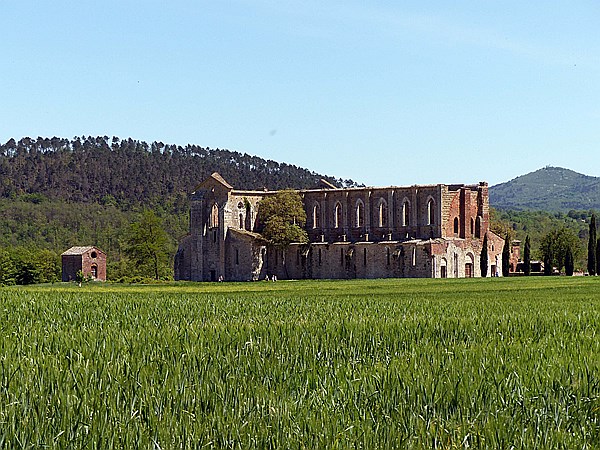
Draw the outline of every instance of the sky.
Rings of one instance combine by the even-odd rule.
[[[546,166],[563,166],[587,175],[600,176],[600,1],[496,1],[222,0],[203,1],[163,0],[129,1],[0,0],[0,142],[27,137],[113,136],[172,144],[227,149],[308,168],[312,171],[373,186],[487,182],[492,186]]]

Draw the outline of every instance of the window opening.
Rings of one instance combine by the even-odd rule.
[[[403,202],[403,220],[402,225],[405,226],[409,226],[410,224],[410,206],[408,201]]]
[[[386,227],[387,225],[387,214],[388,216],[387,203],[382,198],[379,205],[379,209],[378,226],[381,227]]]
[[[212,205],[211,214],[211,224],[210,222],[211,227],[218,227],[219,225],[219,212],[217,204],[216,203]]]
[[[356,208],[355,215],[356,213],[355,221],[355,225],[357,228],[362,226],[364,221],[363,218],[364,210],[364,206],[361,200],[358,200],[357,205],[356,203]]]
[[[433,199],[429,199],[427,203],[427,218],[428,220],[427,225],[432,225],[435,223],[434,204]]]
[[[341,205],[338,201],[335,206],[334,217],[334,228],[341,228],[342,224],[342,209]]]
[[[313,228],[319,228],[320,226],[320,208],[318,204],[315,204],[313,207]]]

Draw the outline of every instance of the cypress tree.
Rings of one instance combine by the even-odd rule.
[[[504,245],[502,253],[502,273],[503,277],[507,277],[509,275],[510,269],[510,241],[508,233],[507,232],[505,239]]]
[[[595,275],[597,266],[597,244],[596,221],[595,214],[592,214],[589,226],[588,254],[587,268],[589,275]]]
[[[548,275],[546,276],[552,275],[552,255],[550,254],[545,254],[544,257],[544,275]]]
[[[529,276],[531,272],[531,256],[530,239],[528,234],[526,237],[524,251],[524,260],[523,258],[524,264],[524,272],[526,276]]]
[[[484,237],[480,256],[480,265],[481,275],[482,277],[486,277],[488,268],[488,239],[487,232]]]
[[[570,245],[567,249],[565,256],[565,274],[568,276],[572,276],[574,271],[574,262],[573,253]]]
[[[596,274],[600,274],[599,269],[600,271],[600,237],[597,241],[596,250]]]

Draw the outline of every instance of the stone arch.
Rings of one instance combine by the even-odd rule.
[[[378,222],[378,227],[387,227],[388,223],[388,207],[387,203],[385,199],[381,198],[378,203],[378,219],[377,224]]]
[[[338,200],[335,204],[334,209],[334,228],[341,228],[343,224],[343,222],[342,215],[343,211],[341,203]]]
[[[433,197],[429,196],[427,202],[427,225],[433,225],[436,223],[435,204]]]
[[[404,198],[402,202],[402,226],[410,226],[410,201],[406,198]]]
[[[213,203],[212,208],[211,206],[210,223],[210,228],[214,228],[219,226],[219,208],[217,203]]]
[[[313,206],[312,214],[312,218],[313,228],[320,228],[321,224],[320,223],[320,206],[318,202],[315,202]]]
[[[447,278],[448,267],[448,263],[446,258],[445,257],[441,257],[440,262],[440,278]]]
[[[466,278],[470,278],[474,276],[474,255],[470,252],[468,252],[465,256],[465,276]]]
[[[475,223],[475,236],[476,238],[480,238],[481,236],[481,216],[477,216]]]
[[[354,224],[356,228],[358,228],[364,226],[364,213],[365,207],[363,202],[360,198],[356,201],[355,208],[355,219]]]

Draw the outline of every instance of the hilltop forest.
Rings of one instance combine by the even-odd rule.
[[[188,193],[211,173],[217,171],[234,187],[257,189],[309,188],[318,186],[321,177],[338,186],[356,186],[356,182],[321,175],[299,167],[227,150],[205,148],[194,145],[179,146],[103,136],[89,137],[59,138],[23,138],[18,141],[11,139],[0,147],[0,284],[25,284],[60,280],[60,253],[73,245],[96,245],[108,253],[108,277],[112,280],[137,280],[148,276],[149,269],[131,258],[127,250],[134,226],[151,212],[165,231],[165,256],[161,274],[163,278],[172,277],[172,259],[179,239],[187,233],[189,208]],[[582,244],[575,252],[578,267],[585,267],[585,248],[591,211],[556,212],[496,210],[493,214],[493,229],[499,234],[523,240],[527,234],[532,238],[533,258],[541,258],[539,246],[545,234],[554,229],[567,228]]]

